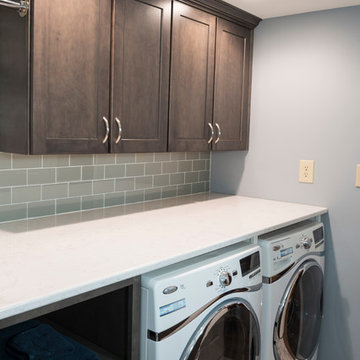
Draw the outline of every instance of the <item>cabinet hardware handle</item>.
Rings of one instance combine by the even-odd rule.
[[[209,121],[208,126],[210,127],[211,131],[211,136],[208,141],[208,145],[209,144],[213,141],[214,137],[214,129],[211,123]]]
[[[104,144],[106,143],[109,137],[110,130],[109,123],[109,122],[106,117],[103,117],[103,120],[105,124],[106,132],[105,136],[102,142]]]
[[[115,139],[115,144],[118,144],[120,141],[122,137],[122,131],[121,120],[120,122],[119,118],[115,117],[115,120],[118,126],[118,136],[116,140]]]
[[[221,134],[222,136],[221,129],[218,123],[215,123],[215,125],[218,131],[218,135],[216,141],[215,139],[215,144],[217,144],[220,140]]]
[[[3,6],[11,8],[16,9],[18,10],[19,16],[23,17],[26,16],[29,9],[29,1],[19,1],[19,2],[11,0],[0,0],[0,5]]]

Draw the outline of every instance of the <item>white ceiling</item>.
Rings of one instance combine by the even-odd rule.
[[[224,0],[224,1],[233,5],[252,14],[264,19],[274,17],[303,13],[321,10],[360,5],[360,0]]]

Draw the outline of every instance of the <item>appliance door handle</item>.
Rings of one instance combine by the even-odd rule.
[[[215,144],[217,144],[220,140],[220,138],[222,134],[221,129],[218,123],[215,123],[216,129],[217,127],[218,135],[216,141],[215,139]]]
[[[109,122],[105,116],[104,115],[103,120],[105,125],[106,133],[104,138],[102,142],[104,144],[106,143],[109,137],[110,131]]]
[[[214,129],[211,123],[209,121],[208,126],[209,126],[211,131],[211,135],[207,143],[209,144],[213,141],[214,137]]]
[[[286,300],[284,304],[282,304],[278,327],[278,336],[281,340],[284,336],[286,326],[285,319],[288,309],[290,305],[289,300],[289,298],[293,292],[296,285],[297,285],[298,281],[303,275],[305,271],[304,269],[301,269],[293,280],[288,292],[288,296],[286,296]]]
[[[120,141],[122,137],[122,129],[121,120],[120,122],[119,118],[115,117],[115,120],[118,126],[118,136],[115,141],[115,144],[118,144]]]

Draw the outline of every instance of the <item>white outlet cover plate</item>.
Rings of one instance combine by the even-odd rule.
[[[314,160],[300,160],[299,173],[299,182],[304,183],[313,183],[314,181]]]

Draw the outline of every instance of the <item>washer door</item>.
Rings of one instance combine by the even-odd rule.
[[[274,352],[276,360],[302,360],[311,359],[317,347],[323,310],[323,272],[320,266],[317,262],[311,260],[303,263],[297,270],[289,284],[282,301],[275,321],[274,334]]]
[[[260,345],[260,330],[258,320],[252,308],[246,301],[239,299],[230,299],[221,303],[212,310],[199,326],[190,340],[181,357],[181,360],[255,360],[259,359]]]

